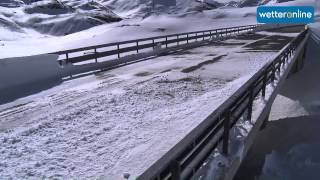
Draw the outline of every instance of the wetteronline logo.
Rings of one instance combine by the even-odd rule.
[[[313,23],[314,21],[314,8],[311,6],[261,6],[257,8],[257,19],[258,23],[266,23],[270,24],[275,23],[280,24],[278,23],[291,24],[306,24]]]

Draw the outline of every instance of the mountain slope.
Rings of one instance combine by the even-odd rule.
[[[9,20],[16,25],[16,29],[21,29],[26,28],[33,29],[41,33],[55,35],[64,35],[77,32],[96,26],[107,23],[115,22],[123,20],[121,18],[106,7],[100,4],[93,1],[78,1],[78,3],[64,3],[60,1],[54,0],[46,0],[30,3],[30,1],[25,2],[14,0],[6,0],[6,3],[2,2],[1,1],[0,6],[7,7],[0,11],[0,15],[7,17],[7,22],[9,18]],[[6,20],[0,16],[0,17],[1,22]],[[12,24],[11,26],[3,26],[6,28],[12,28]],[[20,4],[16,3],[20,2]]]
[[[59,36],[67,35],[101,25],[120,21],[124,19],[134,19],[131,21],[138,25],[144,19],[151,17],[158,22],[160,16],[183,18],[193,16],[196,18],[203,16],[207,18],[208,14],[206,10],[211,11],[215,9],[219,9],[215,12],[210,12],[213,19],[225,17],[226,12],[225,9],[261,5],[269,3],[275,3],[291,0],[240,0],[236,1],[230,0],[129,0],[42,0],[1,0],[0,3],[0,18],[1,30],[7,32],[4,34],[10,34],[11,29],[15,34],[19,33],[24,37],[27,30],[35,30],[40,34]],[[0,34],[0,40],[8,39],[2,32],[3,38]],[[126,21],[125,26],[132,24]],[[238,10],[230,10],[235,12]]]

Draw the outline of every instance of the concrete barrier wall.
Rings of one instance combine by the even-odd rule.
[[[282,31],[285,30],[294,31],[301,30],[303,29],[303,25],[299,25],[287,24],[263,24],[262,26],[258,26],[255,31],[258,32],[258,31],[273,30],[280,29],[280,27]]]
[[[10,89],[25,85],[30,85],[34,83],[47,81],[52,80],[57,80],[61,79],[60,70],[59,64],[57,63],[58,55],[49,55],[40,55],[25,57],[9,58],[0,60],[0,92],[4,90],[10,90]]]

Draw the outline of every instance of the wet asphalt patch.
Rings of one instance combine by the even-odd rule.
[[[272,35],[274,36],[270,36],[258,41],[248,44],[247,45],[242,48],[244,48],[249,51],[279,51],[293,39],[293,37],[284,36],[278,35]]]
[[[219,56],[218,56],[214,58],[211,60],[205,61],[198,64],[194,66],[189,67],[182,70],[181,72],[185,73],[189,73],[199,69],[206,65],[211,64],[216,62],[227,55],[221,55]]]

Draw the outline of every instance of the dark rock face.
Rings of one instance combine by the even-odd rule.
[[[72,10],[71,7],[66,7],[56,1],[53,1],[49,3],[44,3],[34,4],[29,6],[29,5],[25,7],[24,11],[29,14],[37,13],[44,14],[54,15],[63,14],[70,12]]]
[[[259,5],[260,1],[261,0],[244,0],[240,2],[238,6],[238,7],[242,7],[255,6]]]
[[[10,8],[19,7],[23,5],[24,3],[23,1],[19,0],[1,0],[0,3],[0,7],[3,6],[1,7],[6,7]]]
[[[158,4],[166,6],[176,6],[177,3],[176,0],[154,0],[155,4]]]
[[[43,1],[41,0],[21,0],[26,4],[30,4],[36,2]]]
[[[276,1],[280,3],[284,2],[295,1],[293,0],[278,0]]]

